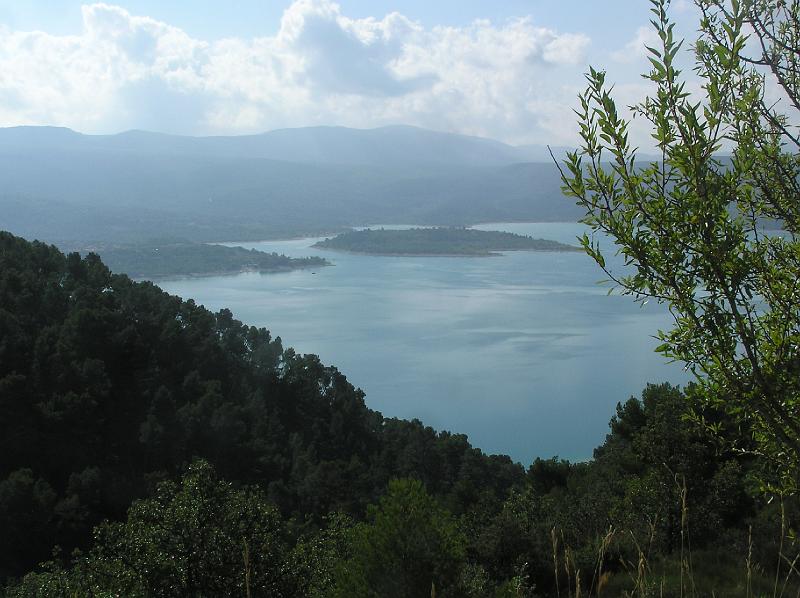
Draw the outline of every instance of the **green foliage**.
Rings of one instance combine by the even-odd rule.
[[[209,596],[234,594],[253,596],[295,596],[294,582],[288,566],[284,525],[276,510],[259,491],[251,488],[237,489],[218,479],[212,467],[204,461],[193,463],[179,484],[165,482],[160,485],[154,497],[133,504],[124,523],[105,523],[95,529],[95,544],[88,556],[79,558],[72,570],[64,571],[52,563],[44,573],[28,575],[10,596],[124,595],[129,596]]]
[[[337,512],[317,522],[286,522],[259,489],[221,482],[209,464],[197,461],[179,483],[160,483],[151,498],[134,502],[123,523],[105,522],[95,529],[93,544],[86,554],[51,561],[6,590],[8,596],[214,595],[235,593],[256,595],[329,596],[429,596],[433,585],[437,596],[531,597],[575,590],[579,573],[584,592],[605,584],[604,595],[633,591],[639,562],[646,564],[639,581],[658,595],[679,595],[684,557],[691,552],[697,588],[720,595],[737,595],[746,579],[745,558],[750,560],[752,588],[767,588],[773,575],[778,540],[787,535],[783,554],[792,559],[791,530],[800,519],[800,504],[787,498],[779,509],[747,494],[747,480],[755,465],[749,457],[729,452],[690,417],[690,402],[675,386],[648,385],[641,397],[619,405],[606,440],[589,463],[573,464],[555,459],[536,461],[529,469],[526,483],[505,497],[489,493],[428,494],[431,487],[447,488],[447,472],[432,459],[412,460],[404,466],[431,474],[430,487],[415,479],[392,480],[385,495],[367,509],[365,521]],[[38,494],[52,501],[53,495],[27,472],[20,472],[6,484],[27,502]],[[88,471],[74,480],[73,488],[96,488],[96,472]],[[456,486],[485,474],[481,469],[463,474]],[[461,504],[460,516],[453,516],[441,503]],[[424,436],[400,436],[409,448]],[[726,423],[712,413],[704,413],[708,422]],[[459,436],[448,438],[458,448]]]
[[[316,243],[313,247],[378,255],[450,255],[487,256],[499,251],[528,250],[547,251],[575,251],[577,248],[554,241],[534,238],[507,232],[491,231],[453,227],[437,227],[435,228],[415,228],[399,230],[389,229],[367,229],[351,231]]]
[[[134,585],[145,588],[148,595],[177,596],[197,594],[245,593],[246,589],[255,595],[278,596],[291,594],[285,564],[286,550],[282,520],[276,510],[257,489],[234,490],[229,483],[219,482],[209,464],[199,461],[191,467],[179,486],[168,482],[161,484],[154,498],[136,502],[130,509],[126,523],[111,523],[100,526],[96,532],[98,546],[95,550],[97,561],[110,563],[111,569],[127,571],[135,580]],[[130,596],[131,589],[123,588]]]
[[[6,552],[0,571],[5,570],[17,571],[22,570],[30,564],[32,560],[43,554],[47,554],[51,548],[49,538],[55,531],[52,520],[52,516],[57,502],[57,495],[46,481],[40,478],[36,478],[30,469],[20,469],[10,473],[5,480],[0,481],[0,528],[5,536],[16,539],[13,549]]]
[[[703,86],[703,97],[691,95],[676,63],[681,44],[674,37],[666,0],[653,0],[653,25],[661,43],[650,51],[651,70],[645,77],[654,85],[654,93],[633,108],[635,113],[652,127],[652,135],[663,159],[641,165],[628,136],[629,121],[621,115],[602,71],[590,69],[578,112],[582,146],[565,161],[564,188],[587,211],[583,221],[595,231],[610,236],[629,268],[617,273],[608,266],[598,241],[584,236],[583,246],[624,292],[641,301],[651,298],[668,303],[675,322],[671,330],[659,332],[661,353],[684,362],[698,376],[698,397],[733,416],[742,428],[742,439],[756,439],[755,451],[770,462],[780,488],[793,491],[800,466],[800,256],[797,238],[800,189],[800,158],[796,119],[800,90],[797,72],[800,2],[698,0],[704,15],[695,49],[695,70]],[[768,96],[766,88],[774,83],[786,99],[776,105]],[[766,234],[762,225],[778,220],[784,233]]]
[[[309,533],[300,538],[294,547],[291,564],[302,590],[300,593],[311,598],[326,598],[332,595],[335,589],[337,569],[344,560],[350,558],[352,551],[351,546],[353,519],[340,513],[335,513],[325,518],[323,528]]]
[[[338,572],[335,596],[396,598],[434,595],[443,597],[463,595],[458,588],[459,576],[465,560],[464,541],[451,514],[440,507],[418,480],[392,480],[387,493],[376,506],[370,507],[367,517],[368,522],[353,528],[352,557],[342,563]]]
[[[485,568],[491,580],[510,580],[524,571],[540,592],[555,592],[558,583],[563,590],[580,570],[584,589],[598,583],[602,572],[627,577],[626,566],[636,568],[640,549],[650,558],[678,559],[683,551],[705,549],[747,555],[747,524],[764,505],[749,495],[747,478],[754,471],[751,460],[737,453],[723,450],[705,428],[692,420],[689,400],[675,387],[665,384],[647,386],[640,399],[633,398],[617,407],[617,415],[611,420],[611,432],[590,463],[573,464],[555,459],[537,461],[529,468],[527,488],[513,493],[498,513],[481,524],[471,526],[469,550]],[[761,567],[771,569],[777,536],[759,538],[765,548]],[[725,423],[713,413],[705,413],[707,421]]]
[[[555,457],[546,460],[537,457],[528,469],[528,476],[533,491],[541,495],[547,494],[556,488],[566,486],[567,480],[573,466],[568,461],[560,460]]]

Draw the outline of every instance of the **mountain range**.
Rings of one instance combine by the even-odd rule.
[[[581,212],[560,193],[559,175],[546,147],[512,146],[493,140],[402,126],[363,130],[338,127],[283,129],[257,135],[206,137],[186,137],[139,131],[108,135],[86,135],[61,127],[17,127],[0,129],[0,226],[17,234],[65,245],[171,237],[199,241],[238,240],[327,231],[377,223],[459,225],[491,221],[575,221]],[[554,148],[555,155],[563,155],[564,148]]]

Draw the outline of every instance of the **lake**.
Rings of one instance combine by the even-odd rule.
[[[467,434],[473,444],[488,452],[508,454],[527,465],[535,456],[586,459],[604,438],[617,403],[639,393],[647,382],[683,383],[689,379],[684,369],[654,353],[656,331],[671,324],[666,308],[652,302],[641,308],[628,297],[608,293],[609,286],[598,283],[605,275],[584,253],[509,252],[497,257],[383,257],[338,253],[310,247],[318,238],[230,244],[298,257],[321,255],[333,263],[333,267],[274,274],[243,273],[238,275],[159,281],[164,290],[216,310],[227,307],[243,322],[266,328],[300,353],[317,353],[324,363],[337,366],[354,385],[364,390],[368,406],[392,417],[417,418],[434,427]],[[565,223],[485,224],[475,228],[507,231],[574,244],[583,226]],[[606,256],[609,263],[619,264],[619,259]]]

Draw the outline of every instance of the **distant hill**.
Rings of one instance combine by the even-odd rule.
[[[86,135],[61,127],[22,127],[0,128],[0,149],[67,150],[72,151],[119,151],[157,155],[212,156],[220,158],[256,158],[307,163],[385,165],[397,166],[435,164],[488,166],[533,161],[550,162],[549,152],[542,146],[512,146],[491,139],[433,131],[411,126],[399,125],[370,129],[322,126],[276,130],[257,135],[196,137],[171,135],[135,130],[112,135]],[[557,148],[556,153],[563,153],[564,148]]]
[[[487,221],[575,221],[582,213],[560,194],[558,171],[551,162],[524,162],[535,151],[530,148],[517,148],[492,140],[403,127],[362,130],[333,127],[286,129],[258,135],[235,137],[185,137],[135,131],[114,135],[85,135],[59,127],[19,127],[0,129],[0,224],[17,234],[67,245],[82,242],[132,241],[161,235],[199,241],[267,238],[282,235],[341,230],[345,227],[392,222],[432,225],[464,225]]]

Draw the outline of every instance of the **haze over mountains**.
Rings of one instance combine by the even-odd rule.
[[[515,147],[488,139],[436,132],[403,125],[366,130],[331,127],[284,129],[258,135],[231,137],[186,137],[134,131],[113,135],[85,135],[61,127],[18,127],[0,130],[0,226],[17,234],[67,245],[97,242],[131,242],[164,237],[206,241],[262,238],[386,222],[418,224],[457,225],[491,221],[575,221],[581,213],[560,194],[558,173],[545,147]]]

